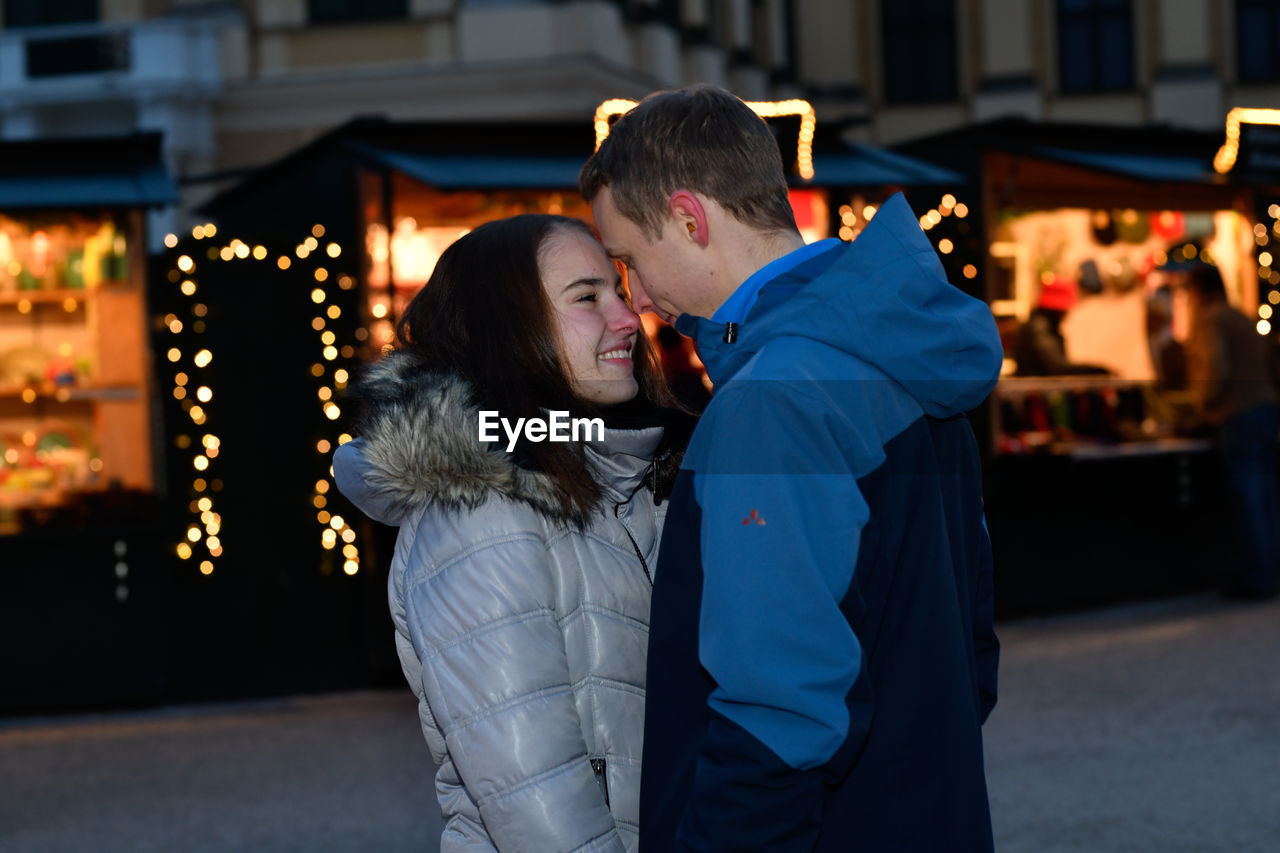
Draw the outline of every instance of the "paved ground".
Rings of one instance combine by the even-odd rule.
[[[1125,851],[1233,851],[1280,851],[1280,603],[1230,604],[1211,598],[1190,598],[1002,626],[1001,700],[986,727],[989,784],[998,850],[1037,853]]]
[[[180,853],[275,851],[436,851],[441,823],[432,787],[433,768],[417,723],[415,700],[406,692],[364,693],[57,720],[0,721],[0,851],[7,853],[103,853],[145,851]]]
[[[987,725],[988,775],[999,851],[1034,853],[1133,851],[1280,851],[1280,603],[1232,606],[1206,596],[1005,624],[1000,704]],[[408,692],[376,692],[125,714],[0,720],[0,851],[435,851],[440,826],[426,753]]]

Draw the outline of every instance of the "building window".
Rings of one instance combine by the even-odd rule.
[[[1276,50],[1277,39],[1280,35],[1280,6],[1272,0],[1236,0],[1236,34],[1238,79],[1242,83],[1256,83],[1280,80],[1280,51]]]
[[[1067,94],[1132,90],[1134,86],[1134,35],[1132,0],[1058,0],[1058,57],[1060,90]]]
[[[99,19],[98,0],[61,0],[57,2],[48,2],[48,0],[3,0],[3,23],[5,28],[33,27],[62,24],[95,22]]]
[[[313,23],[323,23],[408,18],[408,0],[307,0],[308,20]]]
[[[957,41],[955,0],[882,0],[880,7],[883,52],[884,96],[887,103],[894,104],[934,102],[953,100],[957,98]]]

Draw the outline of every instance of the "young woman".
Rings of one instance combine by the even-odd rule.
[[[450,246],[398,325],[399,347],[371,368],[361,387],[367,410],[360,438],[338,449],[333,467],[340,490],[371,517],[400,527],[389,580],[390,605],[403,672],[418,698],[422,727],[438,768],[437,790],[446,821],[440,850],[636,850],[649,600],[663,510],[653,495],[676,466],[672,430],[661,425],[659,404],[668,401],[638,318],[626,301],[618,273],[584,223],[559,216],[525,215],[484,224]],[[605,423],[570,441],[551,440],[577,418]]]

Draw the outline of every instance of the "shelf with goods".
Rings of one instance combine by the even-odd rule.
[[[1161,210],[1062,207],[1037,209],[1005,208],[993,226],[988,296],[1005,344],[1006,367],[992,400],[992,448],[997,455],[1051,454],[1083,459],[1204,452],[1209,444],[1194,437],[1199,432],[1194,402],[1186,390],[1184,344],[1190,320],[1185,294],[1177,287],[1178,270],[1196,262],[1216,265],[1233,303],[1248,305],[1258,300],[1258,278],[1251,255],[1258,231],[1249,218],[1234,208]]]
[[[81,495],[114,487],[152,490],[148,374],[150,364],[140,241],[129,236],[141,233],[141,215],[59,213],[21,216],[0,215],[0,533],[17,533],[25,526],[24,510],[47,510],[71,504]]]
[[[1186,437],[1186,427],[1193,419],[1193,404],[1188,393],[1163,388],[1153,381],[1104,376],[1003,377],[995,389],[991,428],[995,452],[1010,455],[1045,453],[1088,459],[1176,452],[1199,452],[1209,448],[1207,440]]]

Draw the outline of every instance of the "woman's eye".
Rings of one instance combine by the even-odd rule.
[[[597,298],[596,294],[592,292],[582,294],[576,301],[579,302],[595,302]]]

